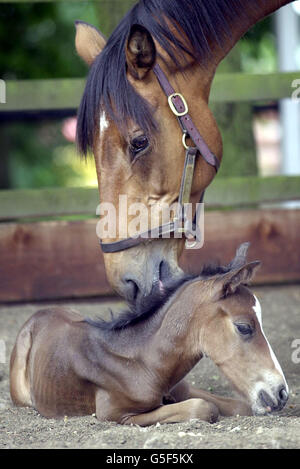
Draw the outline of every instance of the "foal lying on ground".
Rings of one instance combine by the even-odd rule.
[[[245,263],[247,245],[241,245],[235,258],[228,266],[207,272],[198,277],[181,279],[159,298],[160,307],[148,304],[124,314],[118,319],[110,322],[86,320],[73,310],[62,308],[55,308],[38,312],[28,320],[19,333],[11,358],[10,386],[13,402],[20,406],[33,406],[45,417],[57,417],[92,414],[96,411],[97,419],[145,426],[157,423],[174,423],[196,418],[212,422],[216,421],[218,416],[262,414],[283,408],[288,398],[288,388],[281,369],[262,331],[260,305],[256,298],[245,285],[251,279],[260,262]],[[204,354],[210,357],[226,376],[241,396],[241,400],[222,398],[194,388],[182,380]]]

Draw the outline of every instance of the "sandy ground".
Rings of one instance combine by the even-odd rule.
[[[285,409],[279,413],[262,417],[248,417],[222,418],[213,425],[195,420],[190,421],[183,424],[161,425],[145,428],[133,427],[123,427],[116,424],[100,422],[93,416],[60,420],[44,419],[33,409],[22,409],[13,407],[9,393],[8,368],[9,357],[18,331],[27,318],[38,310],[46,306],[35,304],[0,306],[0,340],[6,343],[6,363],[0,363],[0,448],[82,448],[125,449],[176,449],[217,448],[300,448],[300,363],[296,363],[300,357],[299,342],[297,351],[294,340],[300,339],[300,286],[255,288],[255,292],[262,302],[264,330],[285,373],[290,389],[290,399]],[[230,388],[215,366],[206,358],[194,368],[187,378],[201,388],[226,396],[231,394]],[[109,307],[120,308],[120,303],[100,301],[87,301],[67,302],[68,305],[74,307],[82,313],[89,316],[106,312]]]

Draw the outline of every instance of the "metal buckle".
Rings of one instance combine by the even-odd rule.
[[[187,131],[184,131],[182,139],[182,143],[185,149],[188,150],[192,149],[193,148],[197,148],[195,147],[191,147],[191,146],[187,144],[186,140],[190,137]]]
[[[179,93],[174,93],[168,97],[168,102],[169,106],[174,114],[178,117],[181,117],[186,115],[187,113],[188,115],[188,106],[186,101],[184,97]],[[182,113],[178,112],[172,100],[174,98],[178,96],[181,99],[185,107],[185,109]]]

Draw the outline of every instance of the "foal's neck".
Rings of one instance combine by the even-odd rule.
[[[182,286],[165,307],[158,314],[160,317],[160,324],[155,333],[151,338],[144,350],[144,358],[146,362],[150,360],[152,367],[156,367],[156,373],[160,375],[166,386],[171,387],[181,380],[195,365],[203,356],[200,340],[200,333],[202,325],[201,304],[198,299],[201,298],[199,280],[194,280]]]

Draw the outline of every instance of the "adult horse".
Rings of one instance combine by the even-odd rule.
[[[90,150],[94,153],[99,183],[100,201],[113,205],[120,221],[114,237],[103,238],[102,243],[108,280],[118,293],[130,300],[149,295],[157,282],[163,290],[166,278],[179,275],[178,259],[184,246],[181,239],[158,239],[148,242],[141,238],[132,240],[127,233],[120,233],[127,222],[128,213],[120,207],[120,195],[126,195],[128,206],[138,202],[149,208],[159,210],[165,204],[169,206],[179,199],[180,188],[188,178],[185,172],[187,167],[195,170],[190,174],[188,196],[191,202],[198,201],[206,188],[212,181],[222,157],[222,139],[216,122],[208,106],[211,84],[218,65],[249,28],[267,15],[291,1],[284,0],[210,0],[140,0],[125,17],[107,41],[97,29],[83,22],[77,22],[76,47],[79,54],[91,67],[78,115],[78,127],[77,132],[79,149],[85,154]],[[192,165],[184,159],[185,147],[192,149]],[[182,116],[186,116],[189,125],[185,127]],[[167,232],[172,232],[169,225]]]

